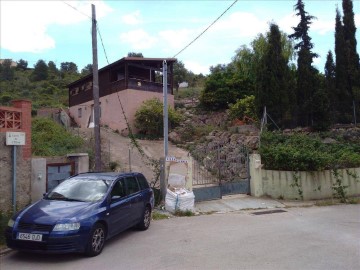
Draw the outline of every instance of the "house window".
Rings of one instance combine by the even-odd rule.
[[[78,118],[81,118],[82,116],[82,108],[78,108]]]

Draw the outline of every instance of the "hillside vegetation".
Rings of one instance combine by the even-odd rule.
[[[10,61],[5,61],[0,67],[0,105],[7,106],[11,105],[11,100],[18,99],[28,99],[32,101],[33,115],[40,108],[61,108],[68,107],[68,90],[67,85],[72,82],[80,78],[81,74],[77,72],[77,67],[72,69],[67,69],[66,63],[62,63],[62,68],[58,69],[51,60],[47,65],[43,60],[39,60],[33,69],[28,69],[26,60],[20,60],[17,67],[10,67]]]

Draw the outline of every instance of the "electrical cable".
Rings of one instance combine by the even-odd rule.
[[[176,54],[172,57],[174,58],[184,51],[186,49],[191,45],[207,31],[211,27],[231,8],[235,5],[238,0],[235,0],[223,13],[219,16],[204,30],[194,39],[187,45],[181,50]]]
[[[100,29],[98,25],[99,25],[97,21],[96,22],[96,30],[99,35],[103,49],[105,56],[106,59],[108,64],[109,64],[109,62],[105,48],[103,41],[102,36],[100,32]],[[65,4],[81,14],[87,17],[91,20],[92,20],[92,17],[91,17],[83,12],[79,10],[73,6],[64,1],[61,1]]]
[[[108,59],[107,55],[103,41],[100,31],[100,29],[97,22],[96,23],[96,27],[97,31],[99,34],[99,35],[103,49],[105,56],[106,59],[108,64],[110,64]]]
[[[62,2],[78,12],[87,17],[88,17],[91,21],[92,17],[83,12],[79,10],[73,6],[64,1],[62,1]]]

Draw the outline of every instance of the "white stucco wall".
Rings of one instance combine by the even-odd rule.
[[[266,170],[262,168],[260,155],[256,154],[250,155],[251,195],[257,197],[264,196],[269,196],[273,198],[296,199],[302,199],[299,191],[301,191],[304,200],[319,199],[324,199],[333,197],[334,192],[333,187],[336,182],[336,178],[330,170],[309,172],[300,171],[302,172]],[[339,169],[338,172],[343,186],[346,186],[345,190],[347,196],[356,196],[360,195],[360,168],[351,168],[347,169]]]
[[[155,97],[163,101],[163,94],[159,93],[128,89],[100,98],[101,108],[101,112],[100,125],[106,125],[115,130],[122,131],[127,128],[123,113],[122,112],[119,100],[120,99],[127,118],[130,124],[132,129],[134,129],[134,125],[135,113],[144,101]],[[89,119],[90,119],[93,101],[91,101],[75,106],[74,106],[69,109],[71,115],[78,124],[82,127],[88,127]],[[174,96],[169,94],[168,97],[168,102],[169,106],[174,107]],[[78,115],[78,111],[80,107],[82,112],[81,118]]]

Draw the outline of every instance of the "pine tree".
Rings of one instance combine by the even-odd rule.
[[[31,76],[33,81],[37,81],[46,80],[48,77],[48,67],[44,60],[38,60],[34,67],[34,68],[33,72]]]
[[[49,61],[48,64],[48,70],[49,76],[51,79],[55,79],[59,77],[59,71],[56,66],[56,65],[53,61]]]
[[[0,80],[8,81],[12,81],[14,78],[14,70],[15,68],[11,66],[12,62],[13,61],[9,59],[5,59],[1,65],[0,63]]]
[[[17,63],[16,69],[19,70],[26,70],[28,65],[28,62],[22,59],[20,59]]]
[[[298,62],[297,77],[297,92],[296,96],[297,100],[297,115],[298,123],[302,126],[307,126],[312,123],[313,109],[312,102],[313,94],[317,91],[316,87],[318,84],[316,75],[317,71],[312,65],[314,57],[318,55],[312,52],[313,44],[311,41],[311,37],[308,35],[309,27],[315,17],[308,14],[305,10],[305,6],[302,0],[298,0],[296,5],[294,6],[297,11],[296,15],[300,17],[300,23],[295,27],[293,27],[294,33],[288,36],[299,41],[295,45],[295,49],[298,50],[298,57],[297,64]]]

